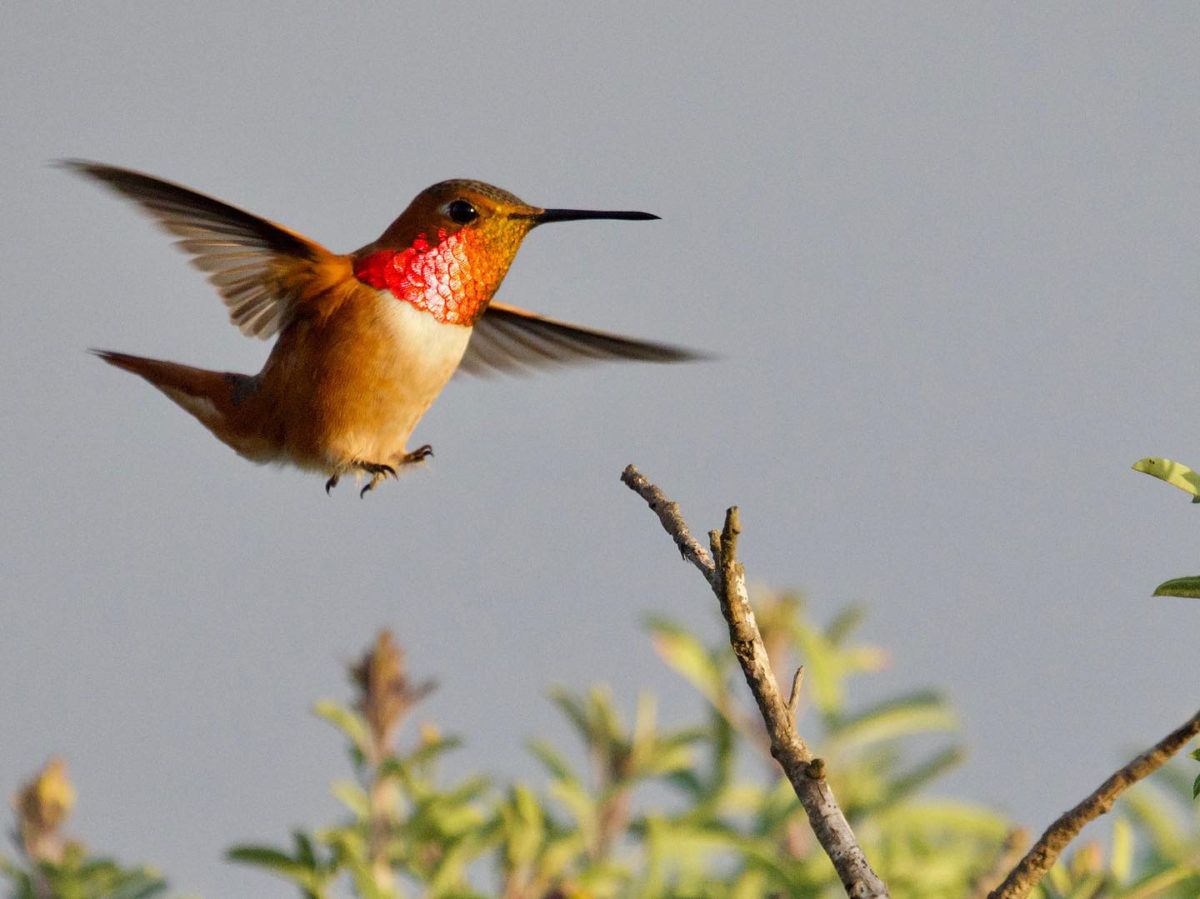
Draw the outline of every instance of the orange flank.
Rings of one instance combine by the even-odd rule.
[[[65,164],[137,203],[171,233],[218,290],[242,333],[264,339],[279,335],[262,371],[256,375],[223,373],[111,351],[93,351],[108,363],[144,378],[207,427],[218,438],[250,461],[286,463],[327,474],[327,492],[347,473],[370,475],[362,495],[399,469],[431,455],[430,447],[406,448],[414,428],[456,370],[481,373],[604,359],[670,362],[701,358],[685,349],[579,328],[491,301],[527,232],[542,223],[580,219],[652,219],[647,213],[549,209],[528,206],[513,195],[477,181],[444,181],[420,193],[380,238],[352,254],[335,254],[297,234],[212,198],[144,174],[95,163],[74,161]]]

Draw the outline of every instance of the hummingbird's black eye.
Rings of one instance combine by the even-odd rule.
[[[447,208],[447,212],[450,218],[455,222],[459,224],[466,224],[474,220],[478,217],[478,213],[472,204],[465,200],[461,199],[456,199],[448,204]]]

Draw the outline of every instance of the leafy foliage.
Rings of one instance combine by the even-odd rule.
[[[123,868],[112,860],[90,856],[83,844],[66,838],[62,832],[62,826],[74,805],[75,793],[62,760],[53,759],[14,796],[13,804],[17,812],[17,838],[27,864],[0,856],[0,875],[9,881],[12,899],[151,899],[166,891],[166,882],[149,868]]]
[[[432,899],[551,899],[620,897],[706,899],[756,899],[769,896],[830,897],[843,895],[836,874],[816,843],[802,809],[769,754],[767,739],[725,640],[706,641],[671,621],[652,619],[647,625],[656,649],[667,665],[694,687],[704,702],[697,722],[673,729],[660,726],[653,697],[641,695],[628,723],[607,689],[550,690],[550,699],[571,725],[583,754],[536,739],[528,747],[546,772],[544,785],[496,784],[478,775],[447,775],[458,740],[425,723],[399,748],[412,708],[432,686],[410,681],[399,649],[386,631],[351,673],[355,691],[352,703],[319,702],[313,711],[345,735],[352,776],[332,785],[345,813],[329,827],[293,833],[287,846],[247,845],[232,848],[227,857],[293,883],[302,897],[320,899],[350,893],[368,899],[420,896]],[[926,788],[962,759],[954,716],[938,694],[920,690],[860,708],[850,704],[852,678],[882,671],[886,654],[855,639],[862,612],[850,608],[822,627],[812,622],[799,595],[756,592],[758,622],[774,666],[780,674],[805,661],[800,724],[872,863],[897,899],[982,896],[1016,860],[1028,837],[995,811],[965,803],[925,798]],[[1128,792],[1117,808],[1107,860],[1099,845],[1086,845],[1054,869],[1033,895],[1048,899],[1193,897],[1200,894],[1200,851],[1189,777],[1174,772]],[[51,766],[16,798],[26,864],[0,857],[0,875],[8,879],[13,898],[146,899],[163,894],[166,884],[148,869],[124,869],[60,838],[59,828],[74,798],[64,772]]]
[[[426,727],[407,752],[379,754],[369,722],[356,710],[322,702],[317,712],[343,731],[350,743],[356,779],[334,787],[348,810],[345,822],[307,837],[304,851],[241,846],[230,855],[294,881],[307,896],[326,896],[337,876],[344,874],[360,896],[502,897],[683,897],[840,896],[838,878],[813,839],[803,812],[771,758],[762,725],[744,692],[731,651],[724,641],[707,643],[673,622],[652,618],[647,627],[662,659],[697,689],[707,705],[700,722],[682,728],[660,728],[652,697],[640,696],[631,725],[623,720],[608,690],[598,687],[582,694],[555,688],[549,695],[583,744],[582,766],[568,752],[539,740],[529,746],[547,773],[544,790],[517,783],[500,792],[476,777],[442,784],[437,772],[455,744]],[[804,730],[821,734],[813,749],[826,760],[829,777],[868,854],[896,896],[968,896],[1011,843],[1012,828],[1004,818],[978,806],[919,798],[925,787],[963,758],[954,736],[955,718],[938,694],[922,691],[854,710],[847,701],[851,677],[883,670],[886,654],[853,639],[862,614],[851,608],[822,628],[810,621],[798,595],[756,595],[759,623],[776,669],[784,672],[798,657],[806,661]],[[370,696],[361,696],[357,708],[370,707]]]

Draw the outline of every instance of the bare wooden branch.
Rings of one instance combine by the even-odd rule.
[[[729,628],[731,643],[767,728],[772,756],[779,762],[804,807],[816,836],[837,870],[849,897],[887,897],[887,889],[870,867],[825,780],[824,760],[813,757],[795,729],[795,716],[803,670],[796,671],[789,698],[785,703],[776,683],[746,592],[744,571],[736,556],[741,521],[736,507],[729,508],[723,530],[709,532],[711,555],[693,538],[676,504],[670,500],[631,464],[622,473],[622,481],[646,500],[685,558],[699,569],[717,596]],[[1162,766],[1200,731],[1200,711],[1191,719],[1115,773],[1083,801],[1055,821],[995,890],[988,894],[988,899],[1020,899],[1027,896],[1086,824],[1109,811],[1121,793]],[[995,870],[981,878],[973,895],[981,895],[985,883],[997,877],[1015,855],[1019,831],[1014,833]]]
[[[691,534],[681,515],[678,505],[667,498],[658,487],[650,483],[631,463],[622,473],[621,480],[646,500],[649,506],[658,516],[664,528],[674,539],[684,559],[691,562],[698,568],[711,585],[715,576],[715,566],[712,557]]]
[[[1063,850],[1087,823],[1108,812],[1121,793],[1159,768],[1200,732],[1200,710],[1194,716],[1151,748],[1117,771],[1084,800],[1055,821],[996,889],[989,894],[989,899],[1018,899],[1027,895],[1053,865]]]
[[[646,500],[685,557],[699,569],[715,593],[728,626],[731,644],[765,723],[770,740],[771,753],[788,777],[818,840],[837,871],[847,895],[855,899],[889,896],[887,888],[871,868],[828,784],[822,759],[815,759],[796,730],[794,711],[780,693],[748,598],[743,567],[736,557],[741,518],[736,507],[728,509],[722,532],[710,531],[711,557],[692,536],[677,506],[630,464],[620,479]],[[793,700],[798,678],[793,680]]]

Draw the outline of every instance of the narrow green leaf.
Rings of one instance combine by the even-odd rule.
[[[1176,865],[1164,871],[1152,875],[1140,881],[1127,891],[1120,894],[1123,899],[1160,899],[1165,896],[1176,895],[1168,892],[1168,889],[1186,880],[1197,878],[1195,869],[1184,865]],[[1193,889],[1188,895],[1195,895],[1195,885],[1194,881],[1191,885]]]
[[[823,751],[827,756],[835,757],[838,753],[891,739],[923,733],[954,731],[958,725],[957,718],[938,694],[926,691],[921,691],[881,703],[840,722]]]
[[[314,870],[317,866],[317,860],[311,840],[305,833],[296,829],[293,833],[293,838],[296,848],[296,859]]]
[[[1117,817],[1113,823],[1113,827],[1109,866],[1112,873],[1119,883],[1126,883],[1130,879],[1132,870],[1134,848],[1133,829],[1128,819],[1124,817]]]
[[[1170,580],[1159,585],[1154,591],[1153,596],[1174,596],[1188,598],[1200,598],[1200,576],[1188,576]]]
[[[324,700],[314,703],[312,710],[314,714],[332,724],[345,734],[359,750],[364,752],[368,744],[366,725],[361,716],[333,701]]]
[[[353,813],[365,821],[370,815],[370,803],[366,792],[357,784],[350,781],[340,780],[334,782],[331,786],[331,794],[343,803]]]
[[[866,616],[866,611],[864,607],[857,604],[853,604],[840,611],[829,624],[826,629],[827,638],[834,646],[842,646],[845,642],[864,620]]]
[[[120,883],[109,887],[103,893],[105,899],[150,899],[165,892],[167,888],[166,882],[160,877],[141,871],[119,873]]]
[[[319,879],[312,867],[290,857],[278,850],[271,847],[247,845],[234,847],[227,851],[226,855],[229,860],[258,866],[299,884],[307,889],[317,889]]]
[[[347,865],[359,896],[363,899],[396,899],[395,894],[386,891],[376,882],[371,864],[365,857],[355,856],[347,859]]]
[[[619,716],[614,706],[609,688],[603,685],[596,685],[589,690],[586,707],[588,717],[592,724],[592,744],[613,745],[623,741],[623,730]]]
[[[540,740],[535,740],[528,743],[528,748],[541,762],[555,779],[569,783],[578,784],[579,780],[561,754],[547,742]]]
[[[566,689],[555,685],[548,690],[548,694],[551,700],[573,724],[587,746],[591,744],[591,723],[580,701]]]
[[[886,795],[881,807],[888,807],[917,793],[933,781],[962,762],[967,754],[961,747],[953,746],[942,750],[910,770],[899,774],[887,784]]]
[[[804,661],[806,672],[804,690],[821,714],[833,719],[842,713],[844,668],[840,661],[838,648],[832,645],[824,635],[810,628],[796,628],[794,636],[797,642],[800,656]]]
[[[514,868],[518,868],[532,862],[544,838],[544,817],[543,812],[534,794],[525,786],[518,784],[510,788],[509,797],[502,810],[506,825],[506,842],[505,853],[510,866]]]
[[[695,636],[663,620],[652,620],[650,624],[653,637],[653,647],[664,662],[694,686],[714,707],[723,712],[727,711],[728,699],[724,677],[711,653]]]
[[[447,752],[457,748],[462,745],[462,738],[452,735],[442,737],[426,742],[422,742],[415,750],[405,757],[405,761],[411,765],[422,765],[433,762]]]
[[[1165,458],[1147,457],[1140,460],[1133,465],[1133,470],[1148,474],[1176,487],[1196,498],[1192,501],[1200,501],[1200,476],[1187,466]]]
[[[579,783],[570,783],[559,781],[550,785],[549,790],[550,794],[566,806],[573,815],[580,830],[586,830],[594,825],[596,818],[596,801]]]
[[[916,833],[920,829],[934,829],[981,838],[998,845],[1004,841],[1009,833],[1011,823],[998,813],[990,809],[951,801],[934,801],[909,803],[890,810],[875,819],[878,826],[897,829],[897,833]],[[1061,865],[1051,871],[1059,869]]]
[[[1177,853],[1187,840],[1187,832],[1175,812],[1174,803],[1166,801],[1166,795],[1151,779],[1138,784],[1121,797],[1125,813],[1131,818],[1140,835],[1154,843],[1157,852],[1169,857]]]

